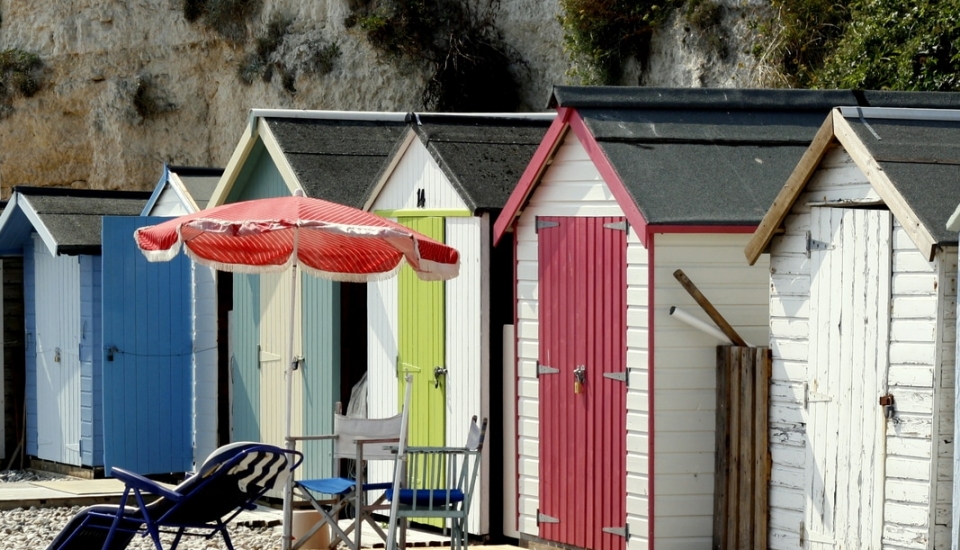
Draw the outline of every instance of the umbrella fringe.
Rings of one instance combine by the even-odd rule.
[[[173,260],[180,252],[181,246],[181,242],[178,240],[174,245],[167,249],[157,250],[148,250],[138,247],[145,257],[148,262],[167,262]],[[136,232],[134,237],[137,237]]]

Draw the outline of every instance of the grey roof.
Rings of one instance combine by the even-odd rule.
[[[418,114],[417,121],[411,123],[421,141],[438,163],[445,174],[472,211],[502,209],[542,140],[551,121],[545,117],[531,118],[495,116],[476,116],[466,117]]]
[[[758,225],[832,108],[868,100],[871,105],[882,106],[895,102],[897,106],[932,107],[956,106],[960,100],[960,94],[874,93],[839,90],[679,89],[611,87],[555,87],[550,105],[575,109],[610,162],[648,224],[661,225]]]
[[[847,121],[865,146],[915,214],[939,244],[955,244],[959,241],[957,233],[946,229],[947,222],[960,202],[960,121],[883,119],[876,118],[862,119],[847,117]]]
[[[150,192],[108,191],[18,186],[13,190],[28,202],[57,243],[57,251],[61,254],[99,254],[101,247],[101,222],[103,216],[138,216],[151,196]]]
[[[205,209],[224,171],[222,168],[191,167],[185,166],[169,166],[169,171],[176,174],[183,183],[187,190],[199,209]]]
[[[264,117],[265,122],[276,139],[302,186],[306,195],[354,207],[362,207],[368,188],[386,168],[388,159],[393,155],[406,129],[406,124],[402,121],[341,120],[316,118],[304,118]]]

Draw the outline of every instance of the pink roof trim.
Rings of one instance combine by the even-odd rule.
[[[506,203],[494,226],[493,245],[497,245],[502,237],[513,224],[526,202],[533,189],[539,181],[540,176],[546,168],[548,161],[553,155],[566,133],[571,112],[570,108],[559,108],[557,116],[552,123]]]
[[[570,118],[570,125],[606,184],[613,194],[629,223],[635,230],[642,244],[646,247],[647,243],[647,222],[627,190],[617,172],[599,146],[592,134],[586,126],[581,116],[577,112],[573,112]]]

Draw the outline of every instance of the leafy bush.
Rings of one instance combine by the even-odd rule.
[[[229,42],[240,44],[246,41],[248,35],[247,30],[247,23],[254,20],[260,13],[262,9],[263,0],[183,0],[183,13],[188,22],[201,22],[216,32]]]
[[[854,0],[851,4],[851,21],[841,39],[836,42],[836,50],[828,57],[816,83],[821,86],[863,89],[888,89],[926,91],[945,91],[960,90],[960,0],[916,0],[908,3],[892,0]]]
[[[31,97],[41,89],[44,65],[39,55],[15,49],[0,51],[0,117],[7,115],[12,111],[11,101],[18,96]]]
[[[809,87],[814,85],[818,79],[817,73],[837,41],[843,34],[850,17],[849,0],[771,0],[777,16],[774,20],[761,23],[757,29],[757,44],[753,50],[754,55],[768,59],[777,68],[784,83],[796,87]]]
[[[441,111],[513,111],[519,106],[518,84],[512,69],[524,67],[520,55],[506,44],[495,22],[500,0],[382,0],[373,7],[362,4],[356,7],[344,23],[350,28],[359,28],[378,52],[396,60],[407,60],[426,65],[431,75],[422,96],[423,108]]]
[[[294,19],[279,13],[273,13],[263,32],[254,39],[255,47],[254,51],[245,55],[238,68],[238,77],[243,84],[250,85],[258,78],[265,82],[271,82],[275,74],[279,75],[282,88],[289,93],[296,93],[295,83],[298,72],[324,75],[330,72],[340,54],[339,46],[334,43],[328,43],[322,39],[308,41],[298,46],[295,53],[299,54],[300,59],[292,61],[288,59],[290,51],[283,55],[282,47]]]
[[[618,84],[621,76],[623,63],[629,56],[644,62],[649,52],[649,42],[653,31],[667,19],[677,0],[560,0],[561,12],[559,20],[564,30],[564,46],[573,64],[568,74],[579,79],[582,84]]]

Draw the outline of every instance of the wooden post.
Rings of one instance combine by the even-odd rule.
[[[734,345],[743,347],[747,346],[747,344],[702,293],[697,288],[691,280],[685,275],[681,269],[674,271],[674,276],[714,322],[717,326],[730,340]]]

